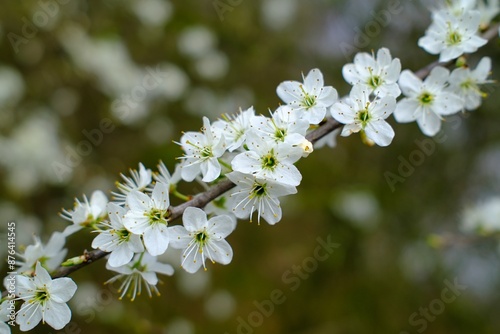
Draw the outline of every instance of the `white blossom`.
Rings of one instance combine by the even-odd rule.
[[[126,294],[132,301],[135,300],[136,296],[141,295],[143,285],[145,287],[149,297],[152,297],[152,292],[159,296],[160,294],[156,286],[159,281],[157,275],[157,273],[170,276],[175,272],[171,265],[158,262],[156,257],[146,253],[140,253],[135,255],[134,259],[128,264],[118,267],[111,267],[107,262],[106,269],[120,273],[105,282],[108,284],[123,279],[123,281],[118,291],[121,294],[119,298],[121,300]]]
[[[451,74],[449,80],[451,90],[456,94],[462,97],[464,101],[464,109],[471,110],[477,109],[480,105],[483,97],[488,95],[480,90],[480,85],[492,82],[491,80],[487,80],[491,70],[491,59],[487,57],[483,57],[474,70],[472,70],[468,67],[455,69]]]
[[[135,191],[130,194],[127,199],[127,203],[130,209],[125,215],[123,219],[123,224],[126,229],[137,235],[142,235],[146,250],[153,256],[159,255],[164,253],[168,247],[169,242],[168,221],[169,212],[168,209],[170,205],[168,186],[162,183],[156,183],[152,193],[151,197],[139,191]]]
[[[480,20],[480,29],[487,29],[492,21],[500,12],[500,0],[478,0],[477,7],[476,9],[480,12],[481,19]]]
[[[302,177],[299,171],[293,164],[301,158],[303,150],[284,142],[277,143],[273,140],[267,140],[255,134],[249,134],[247,140],[247,144],[249,151],[243,152],[236,156],[232,161],[232,166],[233,170],[248,174],[252,174],[258,177],[294,186],[299,185]]]
[[[106,215],[106,207],[108,200],[105,194],[101,190],[93,191],[90,202],[84,194],[83,198],[83,202],[81,202],[77,199],[75,199],[75,205],[73,211],[63,210],[60,216],[74,224],[66,227],[63,233],[66,237],[80,230],[85,227],[91,227],[99,223],[105,219]]]
[[[392,59],[390,52],[387,48],[382,48],[377,51],[377,56],[366,53],[358,53],[354,59],[354,63],[344,65],[342,72],[345,80],[351,85],[362,84],[367,86],[373,94],[381,98],[389,94],[396,98],[402,93],[397,83],[401,70],[401,64],[398,58]]]
[[[121,193],[112,192],[115,202],[120,205],[125,205],[128,196],[131,192],[136,191],[140,191],[142,192],[148,190],[151,184],[152,180],[152,172],[150,169],[146,169],[142,163],[139,163],[139,171],[131,169],[130,170],[131,177],[128,177],[123,174],[120,174],[125,183],[116,183],[118,189]]]
[[[255,117],[255,112],[253,106],[244,111],[240,109],[240,111],[237,115],[233,116],[228,115],[224,115],[222,120],[218,120],[212,124],[212,127],[217,129],[223,133],[226,141],[228,151],[232,152],[242,147],[243,143],[244,143],[246,138],[246,134],[250,128],[252,119]]]
[[[390,144],[394,136],[394,132],[391,126],[384,120],[393,113],[396,105],[396,99],[391,95],[386,95],[380,99],[376,98],[370,101],[370,89],[364,85],[357,85],[353,87],[348,98],[340,102],[335,103],[331,109],[332,117],[341,123],[345,124],[342,130],[341,136],[348,136],[353,133],[356,133],[361,131],[362,135],[366,135],[367,139],[375,143],[380,146],[386,146]]]
[[[213,263],[217,262],[225,265],[231,262],[233,256],[233,252],[231,247],[225,239],[236,227],[236,222],[226,215],[216,216],[207,220],[207,214],[202,210],[195,207],[187,207],[183,214],[183,226],[178,225],[169,228],[172,236],[171,243],[172,247],[178,249],[183,249],[181,266],[189,273],[193,273],[199,270],[202,265],[206,271],[205,261],[207,258]]]
[[[71,311],[66,303],[72,298],[77,288],[72,279],[66,277],[53,279],[38,261],[33,277],[22,276],[20,275],[16,276],[18,293],[19,299],[25,300],[17,314],[16,321],[19,324],[22,331],[28,331],[35,327],[40,321],[45,322],[57,330],[62,329],[71,320]]]
[[[107,207],[109,219],[109,223],[101,223],[108,228],[104,230],[97,230],[98,234],[92,242],[92,248],[98,248],[106,252],[110,252],[108,262],[111,267],[118,267],[129,263],[133,257],[134,253],[139,253],[144,251],[144,247],[139,235],[133,233],[126,229],[123,223],[123,219],[128,210],[114,203],[108,203]]]
[[[208,118],[203,117],[203,121],[204,125],[202,133],[198,132],[186,132],[181,138],[180,144],[185,153],[182,159],[184,160],[181,167],[181,175],[184,181],[192,182],[200,173],[203,175],[202,181],[207,182],[211,182],[217,179],[220,175],[221,171],[221,167],[218,159],[226,152],[226,144],[224,136],[219,136],[213,131]]]
[[[258,215],[257,220],[260,225],[260,217],[264,218],[269,224],[273,225],[280,221],[282,216],[282,212],[278,198],[284,196],[297,193],[296,187],[290,185],[282,184],[250,175],[238,172],[232,172],[226,175],[237,187],[232,192],[230,196],[230,205],[237,218],[244,219],[250,218],[251,223],[253,214],[256,210]]]
[[[286,81],[281,83],[277,88],[277,94],[282,100],[292,108],[300,111],[300,117],[306,120],[311,124],[319,124],[325,117],[327,110],[338,98],[338,93],[333,87],[324,85],[323,75],[319,69],[312,69],[305,78],[303,76],[303,83],[295,81]]]
[[[440,131],[442,116],[449,115],[456,113],[463,108],[463,100],[455,94],[447,90],[448,81],[450,73],[447,69],[438,66],[433,69],[427,78],[423,81],[410,71],[406,70],[402,72],[399,83],[403,93],[406,97],[398,102],[394,114],[395,119],[401,123],[406,123],[416,121],[424,134],[428,136],[434,136]]]
[[[292,109],[289,105],[281,106],[271,114],[271,117],[259,116],[254,117],[251,122],[251,128],[259,135],[268,137],[276,142],[286,142],[292,145],[297,145],[304,141],[306,133],[309,127],[309,122],[300,118],[300,111]]]
[[[0,303],[0,334],[10,334],[11,332],[10,326],[6,323],[10,321],[11,321],[9,308],[11,304],[10,300],[6,300]]]
[[[478,0],[441,0],[437,2],[439,2],[438,11],[445,11],[449,13],[458,17],[462,16],[466,12],[476,9]]]
[[[16,270],[21,273],[31,274],[35,269],[36,263],[41,263],[44,267],[50,271],[57,269],[64,259],[67,253],[67,249],[64,249],[66,240],[64,234],[59,232],[54,232],[45,246],[38,236],[34,236],[34,244],[26,247],[24,253],[18,255],[22,260],[17,261],[17,264],[21,266]]]
[[[156,182],[164,183],[165,184],[169,186],[169,189],[175,188],[177,184],[181,181],[181,166],[180,164],[176,164],[173,175],[172,173],[171,175],[167,168],[163,162],[164,161],[160,161],[158,165],[158,169],[159,173],[152,174]]]
[[[426,32],[426,36],[419,38],[418,45],[430,53],[440,55],[439,61],[444,62],[449,61],[458,57],[465,53],[470,53],[474,52],[480,47],[486,44],[486,40],[477,35],[481,18],[480,13],[473,10],[465,12],[458,17],[446,11],[442,10],[433,13],[433,22]]]

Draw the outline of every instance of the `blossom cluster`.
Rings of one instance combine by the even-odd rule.
[[[326,85],[321,70],[313,69],[299,81],[283,81],[277,88],[277,94],[283,103],[265,117],[250,107],[233,115],[224,115],[212,122],[204,116],[202,130],[184,132],[177,143],[184,152],[172,174],[161,160],[155,172],[140,163],[137,170],[131,170],[129,175],[123,175],[111,199],[99,189],[88,198],[76,199],[73,209],[63,211],[61,216],[71,223],[62,233],[56,231],[45,246],[37,237],[34,245],[27,246],[19,263],[17,299],[26,301],[17,313],[16,320],[22,330],[29,330],[42,321],[57,329],[64,327],[71,319],[71,312],[66,304],[76,291],[76,284],[69,278],[52,279],[49,273],[54,272],[60,265],[71,266],[85,261],[79,257],[64,261],[67,251],[64,247],[68,237],[83,230],[94,232],[92,247],[107,253],[106,269],[118,273],[107,282],[121,280],[120,299],[126,296],[133,300],[145,289],[148,295],[158,294],[158,274],[170,276],[174,273],[173,265],[161,262],[159,257],[172,250],[181,250],[180,267],[191,274],[206,268],[208,261],[225,265],[232,261],[233,251],[226,239],[236,228],[238,219],[276,224],[282,219],[281,197],[296,194],[303,177],[295,164],[325,142],[332,146],[338,131],[331,131],[321,141],[309,139],[309,134],[329,120],[336,120],[341,136],[360,133],[363,142],[369,145],[389,146],[396,134],[389,123],[391,114],[398,123],[416,122],[425,135],[432,136],[437,134],[446,116],[478,108],[486,95],[480,88],[490,82],[491,59],[484,56],[473,70],[461,59],[452,71],[443,65],[433,67],[426,79],[407,69],[403,70],[400,59],[393,57],[387,48],[381,48],[375,53],[358,53],[352,62],[342,68],[343,78],[352,86],[348,95],[341,98],[334,87]],[[499,11],[498,2],[468,1],[443,2],[433,13],[433,22],[418,44],[428,52],[440,55],[440,61],[448,61],[474,51],[487,42],[479,34]],[[180,182],[198,182],[207,188],[223,181],[228,179],[233,185],[228,191],[219,193],[216,199],[201,207],[188,206],[182,213],[182,224],[173,224],[172,207],[173,199],[187,202],[193,197],[180,192]]]

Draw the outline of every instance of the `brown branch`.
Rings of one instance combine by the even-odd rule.
[[[170,208],[171,213],[169,219],[171,221],[175,220],[181,216],[187,207],[198,207],[203,208],[210,202],[234,187],[236,185],[227,179],[224,179],[204,192],[198,194],[188,201],[179,205]],[[77,265],[67,267],[63,266],[59,267],[52,276],[54,278],[67,276],[73,272],[94,262],[108,255],[109,253],[98,249],[89,252],[85,251],[82,257],[83,262]],[[342,125],[331,117],[327,117],[326,121],[319,127],[307,134],[306,139],[313,143],[313,144],[323,137],[341,126]]]
[[[174,220],[180,217],[186,208],[191,206],[202,208],[210,202],[235,186],[230,180],[226,179],[213,186],[205,192],[197,194],[193,199],[177,206],[171,208],[171,213],[170,220]],[[84,262],[70,267],[59,267],[53,275],[54,278],[67,276],[73,272],[82,268],[104,257],[109,253],[97,249],[83,254]],[[331,117],[327,117],[325,122],[306,136],[307,139],[314,144],[317,141],[342,125]],[[444,66],[450,66],[452,62],[441,63],[437,61],[426,66],[416,72],[417,76],[423,79],[428,75],[433,68],[439,65]],[[489,28],[486,32],[482,34],[483,38],[491,40],[497,36],[500,24],[498,23]]]

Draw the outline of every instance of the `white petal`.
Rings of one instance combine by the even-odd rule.
[[[106,211],[106,207],[108,202],[108,200],[106,196],[102,191],[98,190],[93,192],[92,197],[91,195],[90,203],[92,214],[95,218],[102,216]]]
[[[52,281],[51,277],[47,271],[41,264],[40,262],[37,262],[35,269],[35,273],[33,278],[35,286],[42,286]]]
[[[361,82],[360,76],[357,70],[355,65],[351,63],[352,64],[347,64],[343,66],[342,71],[343,76],[346,82],[352,85],[356,84]]]
[[[413,99],[405,98],[400,101],[397,104],[394,112],[394,116],[397,122],[402,123],[406,123],[411,122],[416,120],[419,115],[416,111],[420,107],[419,102]]]
[[[320,70],[318,69],[312,69],[304,79],[304,85],[306,89],[306,91],[315,95],[319,95],[319,90],[324,84],[323,76]]]
[[[419,78],[412,72],[408,70],[404,70],[401,74],[401,75],[398,82],[403,93],[407,96],[412,96],[416,95],[420,91],[422,86],[422,82],[420,78]]]
[[[156,209],[165,210],[170,206],[169,195],[169,185],[159,182],[157,182],[154,188],[152,194],[152,198]]]
[[[139,253],[144,252],[144,246],[140,236],[138,235],[131,235],[129,240],[127,243],[128,248],[133,252],[135,253]]]
[[[108,259],[108,264],[112,267],[119,267],[125,265],[131,261],[133,257],[134,253],[124,244],[122,244],[113,251],[111,253]]]
[[[222,215],[220,216],[216,216],[211,218],[208,222],[208,229],[209,233],[213,233],[222,238],[226,237],[233,232],[236,227],[236,222],[226,215]]]
[[[53,280],[50,289],[50,298],[55,302],[60,303],[64,303],[70,300],[73,296],[77,289],[77,286],[71,278],[64,277],[58,278]]]
[[[439,131],[441,127],[441,119],[435,113],[431,112],[424,112],[417,120],[417,122],[420,128],[424,134],[428,136],[432,136],[436,135]]]
[[[202,209],[195,207],[189,207],[185,209],[182,218],[183,224],[187,231],[192,232],[203,230],[207,225],[207,218],[206,214]]]
[[[66,303],[56,303],[49,300],[46,305],[45,315],[44,316],[45,322],[57,330],[61,329],[69,323],[71,319],[71,311],[69,307],[68,307]]]
[[[433,111],[438,114],[443,115],[451,115],[456,113],[463,109],[464,105],[464,102],[461,97],[452,93],[445,92],[440,94],[438,100],[437,98],[433,106]]]
[[[300,88],[302,84],[296,81],[285,81],[280,84],[277,88],[277,95],[286,103],[291,104],[295,104],[299,103],[302,99],[303,94]]]
[[[233,252],[231,247],[227,241],[225,240],[221,240],[216,242],[211,243],[210,255],[211,255],[213,260],[221,264],[225,265],[230,263],[233,257]]]
[[[131,211],[143,211],[149,208],[151,200],[150,197],[143,193],[139,191],[132,191],[127,197],[127,203]]]
[[[217,179],[220,175],[221,171],[221,167],[219,163],[217,158],[211,158],[209,159],[208,159],[204,162],[200,164],[201,171],[203,176],[202,181],[205,182],[211,182]]]
[[[395,134],[393,129],[387,122],[383,120],[375,121],[369,123],[365,129],[365,132],[368,138],[374,141],[378,145],[383,147],[387,146],[391,143],[393,139]]]
[[[37,307],[33,307],[33,303],[27,302],[22,304],[22,305],[17,315],[16,319],[16,323],[20,325],[20,331],[28,331],[32,329],[42,320],[42,316],[41,305],[37,305]]]
[[[200,163],[186,162],[180,167],[181,169],[181,175],[182,179],[188,182],[190,182],[194,180],[200,173]]]
[[[147,268],[157,273],[170,276],[173,275],[174,271],[173,267],[171,265],[158,262],[156,262]]]
[[[175,226],[169,227],[170,239],[170,246],[176,249],[183,249],[187,247],[192,238],[189,235],[189,233],[184,226],[177,225]]]
[[[343,102],[337,102],[331,107],[330,111],[333,118],[339,122],[343,124],[349,124],[354,122],[354,119],[356,114],[352,107]]]
[[[140,235],[143,234],[146,229],[150,226],[149,219],[144,214],[145,211],[129,211],[125,216],[123,220],[124,225],[126,229],[130,231],[134,234]]]
[[[145,230],[143,237],[145,246],[147,250],[151,255],[156,256],[160,255],[164,253],[168,247],[170,238],[169,237],[168,229],[166,225],[162,224],[156,224]]]

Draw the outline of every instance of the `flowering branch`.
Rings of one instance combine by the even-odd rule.
[[[261,218],[271,225],[281,221],[282,213],[279,198],[296,193],[303,178],[295,163],[312,152],[313,146],[321,147],[320,139],[328,135],[332,147],[336,129],[342,128],[340,135],[345,137],[357,132],[367,145],[389,146],[396,134],[386,119],[392,114],[398,123],[416,122],[426,136],[437,135],[445,117],[463,111],[477,109],[486,95],[479,87],[490,82],[491,58],[483,57],[474,69],[469,68],[465,55],[473,52],[498,35],[499,24],[495,24],[481,34],[482,28],[489,25],[492,17],[482,16],[480,9],[462,7],[454,8],[448,2],[433,13],[433,23],[417,44],[431,54],[439,55],[439,60],[415,72],[402,69],[401,60],[392,57],[388,48],[380,48],[376,54],[358,53],[351,64],[343,65],[342,76],[352,87],[349,96],[340,99],[334,86],[325,86],[320,69],[313,69],[299,82],[290,80],[280,83],[276,92],[284,103],[267,117],[255,114],[253,106],[233,116],[226,115],[212,123],[204,116],[201,132],[184,132],[178,143],[184,152],[172,176],[161,161],[157,174],[139,164],[139,171],[131,170],[131,177],[121,175],[125,182],[117,184],[119,192],[110,203],[103,191],[95,191],[90,199],[76,200],[74,210],[63,210],[62,217],[74,223],[61,232],[55,232],[45,247],[38,239],[21,254],[23,261],[17,261],[21,289],[16,294],[25,301],[16,319],[23,331],[29,330],[38,324],[45,311],[45,301],[53,295],[63,313],[61,317],[46,320],[53,328],[60,329],[69,322],[71,312],[65,304],[77,289],[72,279],[63,277],[109,255],[105,268],[119,273],[107,282],[122,280],[120,300],[126,293],[133,300],[144,284],[149,295],[158,294],[156,274],[172,275],[175,269],[170,265],[157,262],[157,258],[170,248],[182,250],[181,267],[189,273],[197,272],[209,260],[213,263],[230,264],[234,252],[225,239],[236,227],[237,219],[247,219],[251,222],[255,213],[260,224]],[[99,232],[92,242],[94,250],[62,262],[68,250],[63,249],[66,237],[84,228]],[[192,197],[177,192],[177,185],[181,180],[188,182],[199,180],[212,187]],[[187,201],[177,206],[170,206],[170,195]],[[64,285],[71,292],[59,297],[56,292]],[[182,215],[182,225],[168,226]],[[500,12],[500,5],[492,4],[494,15]],[[4,313],[5,300],[0,306],[0,315]],[[48,307],[47,316],[53,317]],[[29,294],[36,290],[35,297]]]
[[[186,208],[191,207],[195,207],[202,208],[215,199],[229,190],[235,187],[235,184],[228,179],[224,179],[206,191],[195,195],[192,199],[177,206],[171,207],[169,219],[171,221],[175,220],[182,215]],[[57,269],[53,275],[54,278],[67,276],[76,271],[110,254],[98,249],[89,252],[85,251],[83,255],[79,257],[82,262],[72,266],[62,266]],[[306,139],[314,144],[320,139],[343,125],[328,115],[322,124],[306,135]],[[428,76],[431,70],[438,66],[450,66],[453,61],[442,62],[436,61],[426,66],[415,72],[416,76],[422,79]],[[483,39],[491,40],[497,36],[500,23],[492,25],[486,32],[482,34]]]
[[[235,184],[228,179],[224,179],[206,191],[198,194],[190,200],[179,205],[170,208],[170,214],[169,219],[172,221],[178,218],[182,215],[186,208],[191,207],[204,208],[207,204],[235,186]],[[85,251],[83,255],[76,258],[80,259],[81,263],[71,266],[62,266],[57,269],[53,275],[54,278],[63,277],[67,276],[76,271],[104,257],[110,253],[97,249],[89,252]],[[327,117],[325,122],[306,136],[307,139],[313,144],[323,137],[341,126],[341,124],[330,117]]]

